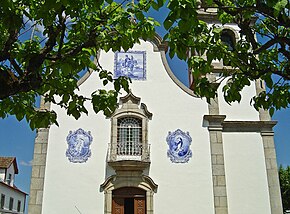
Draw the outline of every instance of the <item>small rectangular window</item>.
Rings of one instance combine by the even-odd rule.
[[[13,208],[13,204],[14,200],[11,196],[10,198],[9,205],[9,210],[12,210]]]
[[[18,200],[17,207],[17,212],[20,212],[21,206],[21,202],[22,201]]]
[[[12,176],[13,175],[9,174],[7,180],[6,181],[8,185],[11,185]]]
[[[0,206],[1,204],[1,209],[3,209],[5,204],[5,195],[3,194],[1,194],[1,202]]]

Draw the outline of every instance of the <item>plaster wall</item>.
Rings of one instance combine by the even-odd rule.
[[[242,98],[240,102],[235,102],[230,105],[226,103],[223,97],[222,87],[226,84],[226,80],[221,83],[221,84],[218,90],[219,104],[219,110],[221,115],[226,115],[226,120],[239,120],[239,121],[243,120],[248,121],[259,120],[259,112],[255,110],[253,106],[251,104],[250,106],[251,100],[251,98],[255,96],[256,94],[255,84],[253,82],[250,86],[246,86],[242,91]]]
[[[148,42],[143,42],[134,46],[134,50],[146,51],[147,76],[146,80],[133,80],[131,87],[132,93],[136,96],[141,98],[141,102],[146,104],[148,109],[154,115],[148,123],[148,142],[150,146],[151,165],[148,174],[159,187],[153,197],[154,203],[154,213],[160,214],[173,213],[197,213],[214,214],[213,199],[213,190],[209,134],[207,128],[202,126],[204,115],[209,114],[206,101],[195,97],[181,89],[170,76],[170,72],[165,69],[160,52],[154,52],[152,44]],[[45,175],[42,214],[57,214],[62,212],[71,213],[104,213],[104,192],[100,192],[100,186],[114,171],[106,165],[107,148],[110,142],[111,126],[110,119],[100,114],[96,115],[88,102],[87,107],[89,114],[83,116],[78,120],[68,117],[64,111],[57,106],[52,105],[52,109],[57,112],[58,116],[59,127],[51,126],[49,133],[46,170]],[[269,214],[269,204],[263,199],[267,199],[265,165],[261,162],[264,156],[260,139],[258,134],[253,134],[238,136],[234,134],[224,134],[225,140],[226,175],[229,186],[228,192],[229,204],[229,211],[236,213],[258,213],[262,210]],[[91,147],[92,154],[86,163],[71,163],[65,155],[67,147],[66,138],[70,131],[75,131],[80,128],[91,133],[93,140]],[[173,132],[177,129],[188,132],[192,138],[191,148],[193,156],[188,163],[180,164],[172,163],[167,156],[168,146],[166,140],[169,131]],[[232,110],[223,103],[220,104],[220,114],[227,114],[227,119],[252,120],[258,119],[258,114],[250,107],[248,102],[244,102],[239,105],[234,105]],[[81,84],[79,93],[88,96],[95,90],[101,88],[111,89],[102,86],[102,82],[98,77],[98,73],[93,72],[87,80]],[[99,61],[103,68],[113,72],[114,66],[114,52],[101,52]],[[242,212],[245,204],[250,203],[256,192],[261,195],[258,207],[266,206],[260,210],[252,207],[248,208],[249,212]],[[243,92],[250,94],[244,96],[247,100],[252,93],[253,85]],[[240,182],[245,187],[253,188],[243,190],[239,194]],[[245,178],[242,182],[237,170],[242,171]],[[258,149],[258,153],[254,156],[248,156]],[[253,173],[248,178],[245,176],[249,173]],[[251,160],[257,164],[254,168]],[[242,156],[239,151],[245,150]],[[236,142],[234,147],[230,142]],[[252,186],[257,186],[255,191]],[[119,96],[125,96],[124,92]],[[245,138],[246,144],[242,144]],[[238,206],[242,211],[238,211]]]
[[[223,133],[224,147],[225,166],[228,202],[228,209],[230,214],[254,214],[258,213],[269,214],[271,213],[268,188],[267,178],[264,154],[263,145],[260,134],[256,133]]]
[[[148,175],[159,185],[158,190],[154,196],[154,213],[179,213],[181,208],[183,212],[209,213],[213,213],[213,202],[210,157],[209,140],[207,129],[202,127],[202,118],[208,111],[207,103],[186,93],[178,86],[171,79],[165,69],[159,52],[153,52],[153,45],[148,42],[141,42],[141,45],[136,45],[133,50],[145,50],[147,55],[147,79],[143,81],[133,81],[131,88],[133,94],[141,98],[141,102],[146,104],[149,111],[153,113],[153,118],[148,123],[148,142],[151,146],[151,164]],[[111,126],[110,119],[106,118],[101,114],[95,115],[88,104],[89,116],[84,115],[78,121],[67,117],[65,112],[56,106],[51,106],[58,114],[59,127],[52,126],[49,133],[47,160],[44,185],[43,208],[43,214],[59,213],[63,210],[67,213],[78,213],[78,209],[81,213],[104,213],[104,193],[99,188],[106,178],[114,172],[106,166],[106,158],[108,146],[110,142]],[[74,131],[79,128],[90,131],[93,137],[93,142],[91,146],[92,155],[86,163],[78,164],[69,162],[65,154],[67,148],[66,137],[70,131]],[[193,156],[188,163],[182,164],[172,163],[167,157],[167,147],[166,138],[169,131],[174,132],[177,128],[190,133],[193,140],[191,147]],[[88,96],[94,90],[102,86],[97,73],[93,73],[80,87],[80,93]],[[100,57],[100,62],[104,69],[113,71],[114,53],[102,53]],[[175,203],[182,197],[181,207]],[[121,96],[126,96],[123,92]]]

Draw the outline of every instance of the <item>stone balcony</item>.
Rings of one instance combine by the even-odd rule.
[[[123,168],[127,168],[127,170],[131,170],[128,168],[137,168],[144,169],[150,165],[150,145],[136,144],[131,143],[121,144],[121,145],[116,143],[112,144],[109,144],[107,156],[107,163],[115,169]]]

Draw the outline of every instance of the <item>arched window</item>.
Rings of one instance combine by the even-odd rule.
[[[117,120],[117,155],[142,155],[142,120],[137,118],[131,117],[124,117],[126,118],[121,118]]]
[[[226,45],[228,50],[230,51],[234,51],[235,45],[235,36],[233,31],[226,29],[222,31],[221,36],[221,41]],[[223,61],[223,65],[228,66],[232,65],[231,64],[229,60],[224,58]]]
[[[104,191],[105,197],[105,214],[153,214],[153,195],[157,190],[157,186],[149,176],[150,156],[150,150],[148,142],[148,122],[152,117],[152,113],[149,112],[146,105],[142,103],[140,103],[141,99],[133,95],[130,91],[126,96],[120,97],[119,106],[111,116],[111,142],[108,149],[107,160],[108,166],[115,170],[116,174],[106,178],[105,182],[101,186],[101,191]]]
[[[221,41],[227,46],[229,51],[233,51],[234,49],[235,44],[234,33],[230,30],[223,30],[221,36]]]
[[[152,119],[152,114],[147,109],[146,105],[140,102],[141,99],[135,96],[130,92],[124,97],[120,97],[120,106],[111,116],[111,122],[112,126],[111,133],[111,141],[108,153],[107,161],[109,162],[128,161],[126,160],[135,161],[140,161],[144,163],[150,162],[150,150],[147,137],[148,137],[148,120]]]

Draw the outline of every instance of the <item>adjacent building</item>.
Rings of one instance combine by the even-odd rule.
[[[0,157],[0,209],[0,213],[2,214],[6,213],[21,214],[25,212],[25,204],[26,196],[27,194],[19,189],[15,186],[15,175],[18,174],[18,169],[16,159],[15,157]]]

